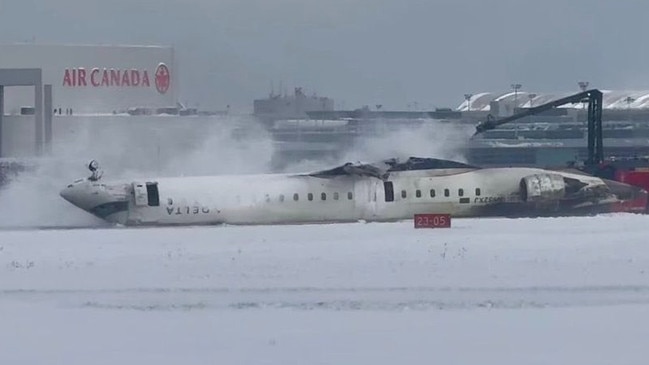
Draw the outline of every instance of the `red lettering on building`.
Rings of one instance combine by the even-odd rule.
[[[90,81],[92,86],[97,87],[100,85],[98,79],[99,70],[98,68],[94,68],[91,70],[90,77]]]
[[[95,67],[88,70],[80,66],[76,68],[68,68],[64,70],[63,81],[62,83],[64,87],[71,87],[75,88],[80,87],[136,87],[147,88],[151,87],[151,79],[149,70],[145,69],[123,69],[125,70],[101,68]],[[170,81],[170,72],[166,65],[161,63],[156,68],[154,73],[154,78],[156,90],[160,93],[165,93],[169,87]]]
[[[72,71],[72,86],[77,86],[77,71],[78,70],[74,69]]]
[[[120,74],[120,70],[110,69],[110,84],[116,86],[121,86]]]
[[[101,86],[110,86],[110,82],[108,70],[104,68],[102,73],[102,77]]]
[[[129,75],[127,71],[125,71],[122,73],[122,77],[121,82],[122,86],[130,86],[130,84]]]
[[[71,70],[67,69],[65,71],[63,82],[63,86],[67,86],[69,87],[73,86],[72,83],[70,71]]]
[[[142,80],[142,86],[146,87],[150,87],[150,83],[148,74],[147,70],[144,70]]]
[[[86,70],[83,68],[79,68],[78,71],[78,86],[87,86],[86,79]]]
[[[135,70],[133,68],[130,72],[131,86],[139,86],[140,84],[140,75],[138,71],[139,70]]]

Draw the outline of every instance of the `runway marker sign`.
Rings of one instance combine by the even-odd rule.
[[[414,214],[414,228],[451,228],[451,218],[450,214]]]

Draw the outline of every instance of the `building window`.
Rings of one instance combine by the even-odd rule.
[[[464,195],[464,190],[460,188],[459,190],[458,188],[458,195],[459,197],[463,197]]]
[[[299,195],[298,193],[294,193],[293,195],[293,199],[294,201],[298,201],[299,199]]]
[[[339,194],[338,192],[334,192],[333,195],[333,199],[335,200],[339,200]]]
[[[449,189],[444,189],[444,193],[445,197],[449,197],[450,196],[450,192]]]
[[[321,193],[321,200],[324,201],[326,200],[326,193],[322,192],[324,193]]]
[[[416,196],[417,198],[421,198],[422,195],[421,190],[416,190]]]
[[[433,198],[436,196],[435,189],[431,189],[430,192],[430,197]]]
[[[312,193],[308,193],[307,197],[309,201],[312,201],[313,199],[313,195]]]
[[[353,195],[352,192],[348,192],[347,195],[348,200],[352,200],[353,199]]]
[[[279,200],[280,202],[284,202],[285,198],[286,197],[282,194],[279,195]]]
[[[402,190],[401,192],[401,196],[404,200],[407,196],[406,190]]]
[[[475,194],[476,196],[480,196],[481,194],[481,190],[480,188],[476,188],[475,190]]]

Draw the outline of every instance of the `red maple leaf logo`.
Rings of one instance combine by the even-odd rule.
[[[157,91],[162,94],[166,93],[169,88],[170,84],[170,74],[169,70],[165,64],[160,63],[157,68],[155,74],[155,83]]]

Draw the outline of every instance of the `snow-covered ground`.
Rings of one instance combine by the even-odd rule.
[[[451,229],[413,230],[412,222],[328,225],[138,229],[0,230],[0,364],[411,364],[646,364],[649,357],[649,216],[611,215],[581,218],[527,219],[470,219],[454,221]]]

